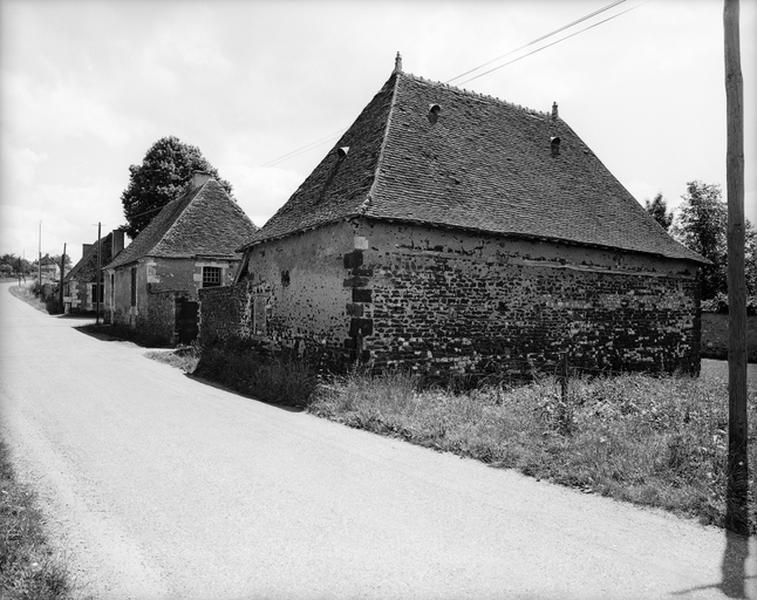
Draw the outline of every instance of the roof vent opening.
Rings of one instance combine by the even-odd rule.
[[[349,146],[338,147],[337,153],[340,158],[343,158],[347,156],[349,152]]]
[[[560,138],[556,136],[552,136],[550,139],[551,155],[553,157],[559,156],[560,152],[560,142],[561,142]]]
[[[428,115],[427,115],[429,120],[433,125],[438,119],[439,114],[441,110],[441,106],[438,104],[432,103],[434,104],[429,104]]]

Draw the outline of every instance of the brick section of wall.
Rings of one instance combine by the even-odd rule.
[[[361,268],[374,272],[366,286],[353,289],[371,308],[370,320],[365,317],[365,303],[352,308],[354,328],[364,332],[363,343],[377,367],[408,365],[433,375],[451,371],[479,375],[497,371],[523,377],[535,372],[553,372],[563,351],[568,354],[570,365],[588,369],[698,372],[700,331],[698,287],[694,267],[687,263],[537,242],[509,240],[417,227],[403,227],[364,223],[362,231],[372,249],[364,253]]]
[[[148,292],[147,309],[137,316],[136,329],[139,334],[157,342],[169,344],[174,344],[176,340],[176,299],[180,296],[185,296],[187,292],[176,291]]]
[[[244,283],[240,285],[199,289],[200,308],[199,315],[199,338],[200,344],[205,346],[235,338],[245,338],[244,332],[249,330],[249,315],[245,315],[248,302],[247,287]]]

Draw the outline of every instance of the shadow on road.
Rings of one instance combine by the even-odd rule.
[[[144,339],[120,328],[115,328],[113,325],[88,323],[83,325],[73,327],[73,329],[79,332],[90,336],[102,341],[115,342],[113,341],[130,342],[144,348],[170,348],[170,346],[152,341]]]
[[[257,401],[275,408],[288,412],[292,412],[299,413],[304,411],[304,408],[290,405],[267,402],[253,396],[241,393],[231,388],[207,379],[188,373],[183,373],[186,377],[205,385],[242,397]]]
[[[674,596],[683,596],[698,591],[712,589],[720,590],[727,598],[746,599],[753,597],[748,592],[747,586],[750,580],[757,579],[756,575],[747,575],[746,567],[750,552],[749,547],[749,538],[731,532],[726,530],[726,544],[721,565],[721,581],[710,585],[704,585],[673,592]]]
[[[82,313],[84,314],[71,313],[66,314],[52,315],[59,319],[74,320],[94,320],[95,316],[92,314]]]

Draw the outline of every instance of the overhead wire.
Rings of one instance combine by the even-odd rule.
[[[341,128],[333,132],[314,141],[294,149],[289,152],[260,165],[265,167],[270,166],[274,166],[280,162],[304,152],[308,151],[342,134],[345,130],[345,128]]]
[[[570,34],[518,57],[476,75],[461,82],[456,85],[462,85],[491,73],[541,51],[573,37],[609,21],[616,18],[641,6],[644,2],[626,9],[613,15]]]
[[[536,44],[589,19],[594,17],[623,3],[628,0],[614,0],[614,1],[571,22],[558,28],[506,53],[493,58],[444,82],[449,83],[461,78],[497,61]],[[460,86],[484,76],[573,37],[618,17],[644,4],[646,0],[638,4],[608,17],[561,38],[478,74],[454,85]],[[345,127],[338,130],[268,161],[260,166],[267,167],[274,166],[289,159],[309,151],[335,138],[345,132]]]
[[[616,0],[607,5],[575,20],[533,40],[503,54],[493,58],[444,82],[448,84],[480,69],[501,59],[511,55],[561,32],[587,20],[595,16],[613,8],[627,0]]]

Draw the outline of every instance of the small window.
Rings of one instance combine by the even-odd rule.
[[[103,303],[104,293],[103,284],[97,285],[95,282],[90,285],[90,292],[93,304],[98,302]],[[99,297],[98,294],[98,287],[99,289]]]
[[[222,269],[219,267],[202,267],[202,287],[216,287],[221,286],[221,281]]]

